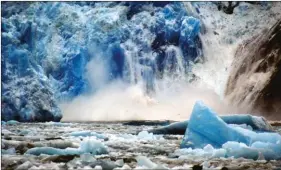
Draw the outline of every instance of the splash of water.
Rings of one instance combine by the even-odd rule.
[[[188,118],[192,110],[195,101],[202,100],[213,108],[221,113],[226,111],[223,103],[215,92],[206,88],[195,87],[195,84],[190,84],[189,77],[186,73],[188,69],[185,64],[185,61],[180,48],[172,45],[171,45],[166,48],[165,53],[163,75],[158,77],[154,75],[151,67],[139,64],[136,60],[135,51],[126,51],[126,60],[129,82],[125,82],[120,79],[103,86],[98,92],[93,95],[85,96],[79,96],[69,103],[65,103],[60,106],[64,112],[63,121],[110,121],[133,120],[184,120]],[[105,75],[105,74],[103,69],[96,70],[101,66],[95,67],[87,66],[90,70],[88,71],[92,77],[97,78],[101,75]],[[153,85],[154,93],[148,93],[147,91],[152,88]],[[88,65],[91,65],[98,62],[96,61],[90,61]],[[150,61],[153,62],[153,57],[149,57]],[[159,72],[155,74],[160,74]]]
[[[252,22],[253,16],[249,15],[242,11],[234,11],[234,15],[228,15],[218,11],[216,6],[205,3],[197,3],[201,14],[196,14],[204,24],[205,33],[200,35],[203,46],[204,62],[188,63],[192,65],[192,70],[187,65],[180,48],[172,45],[166,46],[165,51],[164,67],[162,72],[153,72],[157,66],[154,54],[150,52],[140,54],[140,50],[135,42],[129,40],[121,45],[125,52],[125,69],[124,73],[129,81],[116,80],[104,86],[94,95],[85,96],[79,96],[69,103],[60,104],[64,114],[63,121],[93,121],[104,120],[111,121],[139,119],[146,120],[159,120],[163,119],[180,120],[188,119],[194,104],[196,100],[201,100],[220,114],[227,113],[234,113],[238,110],[227,105],[224,100],[224,91],[230,68],[237,45],[242,41],[252,36],[267,26],[264,24]],[[257,14],[253,19],[268,19],[268,23],[274,22],[274,19],[270,19],[270,12],[266,11],[262,11],[256,7],[252,7],[247,4],[246,6],[250,7],[247,13],[252,13]],[[193,13],[195,12],[190,3],[186,3],[187,9]],[[191,82],[192,77],[189,75],[195,75],[196,79]],[[145,61],[141,64],[138,59]],[[153,93],[149,93],[152,88]]]

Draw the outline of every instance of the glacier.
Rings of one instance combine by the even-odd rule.
[[[233,156],[236,158],[242,157],[252,159],[258,159],[260,152],[266,160],[276,159],[280,159],[281,153],[281,134],[274,132],[266,132],[256,131],[225,123],[214,111],[205,105],[201,100],[195,103],[184,137],[180,146],[182,148],[186,148],[201,149],[209,145],[215,148],[222,148],[226,151],[223,157],[228,157]]]
[[[63,117],[58,103],[71,100],[78,95],[86,95],[90,93],[94,93],[105,84],[113,80],[118,79],[130,84],[143,83],[148,94],[154,91],[156,79],[161,79],[170,73],[179,71],[183,74],[187,74],[191,68],[190,62],[195,61],[199,57],[203,57],[201,41],[199,37],[201,23],[199,19],[190,15],[182,2],[155,2],[151,3],[127,2],[29,2],[5,2],[2,6],[2,28],[1,33],[2,37],[1,68],[2,85],[1,114],[3,120],[34,121],[58,121]],[[87,66],[90,61],[95,61],[94,80],[87,79]],[[176,55],[179,51],[184,57],[179,59]],[[101,68],[103,75],[99,76]]]

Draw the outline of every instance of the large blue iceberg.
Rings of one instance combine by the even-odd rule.
[[[2,85],[1,113],[3,120],[36,121],[59,121],[62,115],[57,103],[63,101],[70,100],[79,95],[94,92],[104,84],[116,79],[121,79],[125,82],[130,83],[145,82],[147,91],[152,91],[154,87],[154,79],[160,78],[165,69],[173,69],[177,63],[175,53],[172,47],[182,50],[185,70],[182,71],[187,73],[190,68],[189,62],[202,55],[202,45],[198,35],[200,30],[200,20],[188,15],[183,3],[179,2],[91,2],[3,2],[2,7],[1,35],[2,39],[1,49]],[[96,79],[92,84],[87,78],[87,65],[92,59],[105,70],[103,80]],[[169,58],[165,57],[169,48]]]
[[[277,133],[269,132],[253,131],[251,127],[228,124],[221,119],[213,110],[209,108],[200,101],[195,103],[182,143],[180,147],[183,148],[193,148],[193,149],[206,147],[207,145],[211,145],[215,148],[224,148],[226,151],[226,156],[242,157],[256,159],[261,155],[262,153],[265,159],[281,159],[281,135]],[[239,115],[237,118],[239,119]]]

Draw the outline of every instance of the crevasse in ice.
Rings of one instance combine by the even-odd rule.
[[[129,83],[145,82],[147,91],[154,90],[154,79],[160,78],[165,70],[173,71],[173,65],[177,65],[177,60],[174,53],[179,49],[183,53],[184,68],[183,73],[187,73],[190,68],[189,62],[202,55],[201,44],[198,34],[200,29],[200,21],[188,15],[184,5],[180,2],[156,2],[152,3],[124,2],[101,2],[97,3],[63,2],[31,2],[11,3],[7,2],[2,5],[2,51],[1,56],[2,97],[1,101],[2,107],[1,113],[4,120],[37,121],[59,121],[62,116],[58,105],[59,101],[71,100],[75,96],[88,92],[94,92],[109,81],[120,78]],[[90,59],[102,67],[104,74],[101,79],[97,78],[91,82],[86,78],[87,66]],[[169,58],[164,57],[169,49]]]

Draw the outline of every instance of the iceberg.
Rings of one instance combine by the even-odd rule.
[[[182,142],[179,148],[189,148],[198,149],[206,147],[204,146],[210,145],[215,148],[222,148],[226,150],[226,157],[234,156],[235,157],[242,157],[246,158],[257,159],[261,152],[266,159],[281,159],[281,135],[277,133],[271,132],[263,132],[252,130],[247,129],[237,126],[232,126],[223,121],[223,119],[216,115],[214,111],[206,106],[203,102],[199,101],[195,103],[184,137]]]

